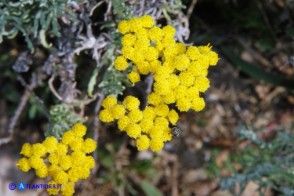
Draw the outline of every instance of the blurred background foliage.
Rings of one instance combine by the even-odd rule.
[[[265,195],[294,195],[293,125],[294,83],[294,0],[227,0],[223,1],[203,0],[120,1],[116,0],[71,1],[67,0],[33,0],[7,1],[0,1],[0,137],[1,153],[13,151],[10,155],[16,159],[22,142],[38,142],[46,136],[53,135],[59,137],[76,122],[84,122],[89,128],[89,135],[99,142],[99,147],[95,155],[97,166],[91,179],[80,183],[77,192],[82,195],[91,192],[98,192],[103,195],[229,195],[255,195],[261,193]],[[113,68],[113,60],[120,52],[120,36],[116,29],[118,21],[150,13],[156,20],[158,25],[171,24],[177,28],[177,40],[198,45],[210,43],[221,58],[219,65],[210,71],[211,87],[205,98],[207,102],[206,110],[196,114],[191,112],[182,115],[178,126],[182,131],[181,136],[167,145],[164,151],[156,155],[149,152],[138,153],[134,148],[134,144],[121,134],[114,124],[109,125],[101,124],[97,117],[102,99],[109,94],[116,95],[120,98],[130,94],[135,95],[142,101],[146,100],[146,90],[150,82],[147,76],[135,87],[131,86],[126,76],[132,69],[120,73]],[[18,180],[10,176],[3,176],[9,182]],[[27,180],[32,181],[35,177],[29,176]],[[0,163],[4,157],[0,155]],[[15,146],[8,150],[9,145]]]

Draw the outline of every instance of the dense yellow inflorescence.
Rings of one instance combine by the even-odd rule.
[[[90,171],[95,165],[95,160],[89,153],[94,152],[97,146],[95,140],[88,138],[84,140],[83,137],[86,133],[86,127],[79,123],[73,126],[72,129],[64,133],[60,142],[53,136],[48,137],[41,143],[33,144],[25,143],[22,147],[20,154],[25,156],[18,161],[17,165],[20,170],[27,172],[31,169],[34,169],[38,177],[43,178],[49,176],[52,180],[47,184],[60,184],[62,185],[60,189],[56,188],[47,189],[47,192],[51,195],[57,195],[59,192],[62,195],[74,195],[74,184],[80,179],[85,179],[89,177]],[[106,99],[104,102],[104,107],[112,106],[116,103],[116,99]]]
[[[105,99],[102,104],[104,108],[99,115],[100,120],[107,123],[118,121],[118,128],[122,131],[126,131],[128,136],[135,139],[138,150],[145,150],[149,148],[156,152],[162,149],[165,141],[170,141],[172,137],[170,125],[176,125],[179,116],[176,110],[170,109],[169,105],[173,103],[180,112],[185,112],[191,109],[195,111],[200,111],[204,109],[205,105],[205,101],[200,95],[206,91],[210,86],[210,82],[207,76],[209,66],[215,66],[219,59],[217,53],[213,52],[210,45],[204,46],[186,46],[185,44],[176,42],[174,38],[176,31],[174,27],[168,25],[161,28],[154,25],[154,19],[150,16],[146,15],[139,18],[133,18],[129,20],[124,20],[119,23],[118,28],[119,32],[123,35],[121,40],[122,48],[121,47],[122,55],[118,56],[114,63],[116,69],[122,71],[132,65],[132,70],[128,75],[129,80],[134,84],[140,81],[140,75],[152,74],[154,78],[153,90],[148,97],[148,106],[142,110],[139,109],[140,102],[136,97],[128,96],[123,100],[122,104],[118,104],[116,98],[110,96]],[[108,100],[113,100],[110,105]]]

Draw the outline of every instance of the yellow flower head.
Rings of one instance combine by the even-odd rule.
[[[158,51],[155,47],[151,46],[149,47],[148,47],[145,55],[145,59],[148,61],[152,61],[157,60],[159,56],[159,52]]]
[[[111,111],[111,113],[114,119],[118,119],[125,115],[125,107],[123,105],[119,104],[118,104],[114,106],[110,109]]]
[[[56,173],[53,177],[53,179],[56,183],[60,184],[64,184],[68,182],[68,174],[65,172],[61,170],[60,171]]]
[[[130,60],[132,60],[134,57],[135,49],[133,47],[129,46],[123,46],[121,50],[122,53],[124,57]]]
[[[150,130],[149,133],[149,137],[150,135],[151,139],[159,138],[161,139],[163,135],[163,132],[166,127],[158,125],[157,126],[153,126]]]
[[[141,128],[138,124],[132,123],[126,128],[126,131],[129,137],[134,138],[138,138],[141,134]]]
[[[157,60],[153,60],[155,61],[151,61],[150,64],[150,69],[148,69],[152,72],[155,72],[160,66],[161,68],[161,63],[162,65],[161,61]]]
[[[149,131],[153,126],[153,119],[145,118],[143,118],[140,122],[140,126],[142,130],[142,132],[147,133],[149,133]]]
[[[219,60],[218,55],[218,54],[212,51],[208,54],[209,56],[209,63],[211,66],[215,66]]]
[[[183,99],[178,99],[176,103],[176,107],[182,112],[187,112],[191,107],[191,102],[190,100],[186,98],[181,98]]]
[[[35,156],[31,156],[28,161],[29,161],[30,166],[35,169],[38,169],[45,165],[45,164],[42,158]]]
[[[68,151],[68,146],[62,143],[58,143],[57,146],[57,148],[55,152],[60,155],[66,154]]]
[[[191,73],[187,71],[184,71],[180,73],[179,76],[180,84],[184,86],[189,87],[193,85],[195,80],[195,78]]]
[[[29,143],[25,143],[22,147],[20,154],[22,154],[27,157],[30,157],[32,154],[32,147]]]
[[[205,46],[199,46],[198,48],[200,53],[203,54],[209,54],[207,53],[211,52],[211,48],[213,48],[209,45],[211,44],[209,44]]]
[[[85,163],[84,164],[85,168],[91,169],[94,168],[95,164],[95,161],[93,157],[91,156],[86,156],[85,159]]]
[[[156,116],[154,107],[148,106],[143,110],[143,115],[144,119],[148,119],[153,120]]]
[[[169,40],[167,40],[163,43],[165,44],[163,45],[165,48],[163,52],[165,59],[167,60],[175,58],[177,54],[177,50],[175,45],[176,44],[172,43],[171,44]],[[168,41],[169,41],[168,43],[167,41]]]
[[[128,74],[128,78],[133,84],[133,85],[138,82],[140,81],[140,76],[138,72],[134,71],[132,71],[132,72]]]
[[[138,18],[133,18],[129,20],[130,28],[130,29],[132,32],[136,32],[140,30],[141,29],[143,25],[142,26],[142,21]]]
[[[75,190],[74,192],[74,184],[73,182],[69,182],[67,183],[62,186],[62,192],[61,190],[62,194],[62,195],[66,196],[70,196],[74,194]]]
[[[36,175],[41,178],[45,178],[48,174],[48,167],[47,169],[46,165],[43,165],[41,168],[37,169],[36,170]]]
[[[180,71],[182,71],[188,68],[190,64],[190,60],[187,55],[183,54],[179,55],[175,58],[174,64],[174,67]]]
[[[148,30],[146,28],[142,28],[138,30],[135,34],[135,36],[139,39],[149,39],[148,36]]]
[[[75,151],[71,153],[70,156],[70,157],[72,161],[72,167],[77,166],[79,166],[83,165],[84,160],[86,156],[84,152],[82,151]]]
[[[113,121],[114,119],[110,110],[111,109],[105,109],[101,111],[100,111],[99,115],[99,119],[103,122],[109,123]]]
[[[157,68],[155,72],[154,77],[155,81],[159,81],[160,82],[170,77],[170,75],[173,71],[172,68],[165,66],[161,66]]]
[[[145,15],[140,18],[140,19],[142,23],[142,26],[146,28],[150,28],[154,26],[154,22],[153,18],[149,15]]]
[[[187,92],[187,87],[182,85],[179,85],[174,89],[175,93],[176,99],[179,100],[184,98]]]
[[[180,83],[180,80],[178,76],[174,74],[170,74],[168,78],[168,81],[171,89],[173,89],[177,87]]]
[[[162,29],[164,38],[165,37],[169,37],[171,38],[175,35],[176,31],[175,28],[170,25],[166,25],[168,26],[164,26]]]
[[[62,137],[62,143],[67,144],[67,145],[71,143],[75,138],[76,137],[75,133],[71,130],[69,131],[64,132],[63,136]]]
[[[129,33],[125,35],[124,35],[121,40],[122,45],[125,46],[133,46],[136,40],[136,36],[133,34]]]
[[[125,106],[127,110],[131,111],[134,110],[139,109],[140,102],[139,99],[133,96],[129,96],[125,97],[123,101],[123,105]]]
[[[80,171],[79,167],[72,167],[68,172],[68,178],[70,182],[77,182],[79,180],[80,176]]]
[[[200,92],[205,92],[210,86],[210,82],[208,78],[204,77],[197,77],[195,81],[195,85],[198,89]]]
[[[198,112],[199,111],[203,110],[205,106],[205,102],[203,98],[199,97],[195,99],[192,101],[192,109]]]
[[[168,94],[171,90],[168,80],[162,80],[160,81],[156,81],[154,84],[154,92],[160,95],[164,95]]]
[[[75,124],[72,128],[72,131],[77,135],[75,136],[82,137],[86,134],[87,129],[86,126],[80,123]]]
[[[156,119],[155,117],[154,125],[160,127],[168,127],[168,123],[169,124],[167,119],[163,117],[157,117]]]
[[[148,136],[144,135],[141,135],[136,141],[136,145],[139,151],[147,150],[149,148],[150,138],[149,140]]]
[[[131,122],[135,122],[136,123],[140,121],[143,117],[143,114],[141,110],[137,109],[130,111],[128,115],[128,118],[129,116]]]
[[[197,98],[198,96],[199,98],[199,91],[197,87],[198,86],[191,86],[193,87],[189,87],[187,90],[186,97],[191,100],[193,100]]]
[[[176,102],[176,97],[174,91],[171,91],[171,92],[163,96],[162,99],[165,104],[171,104]]]
[[[131,29],[129,22],[125,20],[122,20],[118,25],[118,29],[121,34],[125,34],[129,32],[130,32],[130,27]]]
[[[37,144],[33,144],[32,147],[32,154],[35,156],[40,156],[38,157],[45,155],[47,153],[46,150],[46,148],[42,145],[44,144],[38,143]]]
[[[125,57],[123,56],[119,56],[115,59],[114,63],[115,69],[122,71],[123,70],[127,69],[128,65],[128,63]]]
[[[101,105],[105,108],[109,109],[110,108],[117,104],[117,99],[116,98],[111,96],[108,96],[103,100]]]
[[[201,53],[200,52],[196,46],[189,46],[186,52],[187,56],[192,60],[197,60],[201,57]]]
[[[126,128],[130,123],[131,122],[129,117],[128,116],[124,116],[118,120],[118,128],[122,131],[124,131]]]
[[[160,95],[153,92],[154,93],[150,93],[148,96],[148,103],[153,105],[157,105],[161,103],[162,103],[161,96]]]
[[[70,156],[68,155],[61,155],[59,158],[59,166],[64,170],[68,170],[72,165],[72,161]]]
[[[55,152],[53,153],[51,153],[48,157],[49,162],[53,165],[57,165],[59,162],[59,155]]]
[[[149,30],[149,36],[150,40],[157,41],[157,40],[161,40],[163,36],[163,32],[162,29],[158,28],[160,27],[155,26],[153,27]]]
[[[55,137],[51,136],[49,137],[48,137],[42,142],[44,143],[42,143],[46,150],[46,151],[50,153],[56,150],[58,141],[57,140]]]
[[[69,145],[69,147],[72,149],[70,150],[76,151],[80,151],[82,149],[84,142],[82,138],[79,138],[78,137],[74,138],[74,139]]]
[[[176,125],[177,121],[178,121],[179,117],[178,113],[174,110],[172,110],[168,113],[168,117],[169,121],[172,125]]]
[[[164,37],[161,41],[161,42],[163,46],[163,47],[167,48],[165,47],[172,46],[175,53],[177,52],[176,48],[174,47],[176,42],[172,37]]]
[[[177,54],[184,54],[186,51],[186,45],[182,43],[176,43],[175,45],[177,52]]]
[[[150,71],[150,65],[148,61],[141,61],[141,62],[137,64],[137,68],[140,73],[140,74],[147,75]]]
[[[87,138],[84,142],[82,150],[86,153],[90,153],[94,152],[97,146],[96,142],[94,142],[96,141],[90,138]]]
[[[18,161],[17,166],[21,171],[28,172],[31,168],[29,161],[27,158],[22,158]]]
[[[134,51],[135,49],[134,54],[138,54],[136,53],[135,52],[137,51],[141,53],[141,54],[145,54],[147,50],[147,49],[150,45],[150,40],[147,38],[141,37],[137,37],[137,39],[134,45]],[[133,60],[132,58],[131,60]]]
[[[159,152],[163,148],[164,144],[163,140],[160,138],[153,138],[152,140],[151,138],[150,145],[150,149],[155,152]]]
[[[165,117],[167,116],[169,112],[169,108],[168,105],[164,104],[160,104],[160,105],[155,106],[155,109],[154,107],[156,115],[159,116]]]
[[[81,179],[85,179],[89,177],[90,173],[89,169],[85,167],[81,167],[79,176]]]
[[[171,141],[172,137],[172,134],[170,129],[167,129],[163,131],[163,133],[162,138],[163,142]]]

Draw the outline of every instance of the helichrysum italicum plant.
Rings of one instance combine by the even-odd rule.
[[[140,103],[139,99],[132,96],[127,96],[120,104],[115,97],[109,96],[103,101],[102,106],[105,108],[100,112],[99,117],[102,121],[108,123],[117,121],[119,130],[127,132],[128,136],[135,139],[138,150],[145,150],[149,148],[156,152],[162,149],[165,141],[170,141],[172,137],[170,126],[177,123],[179,116],[176,110],[170,109],[169,105],[174,103],[179,111],[185,112],[191,109],[195,111],[201,111],[205,106],[205,100],[199,95],[206,91],[210,85],[209,79],[207,78],[209,66],[215,66],[219,59],[217,53],[211,51],[211,46],[186,46],[185,44],[176,42],[174,36],[176,31],[174,27],[168,25],[161,28],[154,25],[154,21],[152,17],[148,15],[121,21],[118,26],[118,31],[123,35],[121,41],[122,46],[121,50],[122,54],[115,59],[114,65],[117,70],[123,71],[132,65],[132,70],[128,75],[129,80],[134,84],[140,81],[141,75],[153,74],[154,79],[153,90],[148,97],[148,106],[141,110],[139,109]]]
[[[51,181],[47,184],[60,184],[62,185],[61,189],[53,188],[46,191],[51,195],[57,195],[59,192],[63,195],[73,195],[74,191],[74,184],[80,179],[85,179],[89,177],[90,171],[95,165],[95,159],[88,153],[92,153],[96,148],[96,142],[92,139],[88,138],[84,140],[83,137],[86,133],[86,127],[79,123],[73,126],[72,129],[63,134],[61,141],[59,141],[53,136],[48,137],[41,143],[37,143],[32,145],[26,142],[22,147],[20,154],[25,156],[18,161],[17,165],[20,170],[27,172],[31,169],[35,170],[37,176],[41,178],[50,177]]]

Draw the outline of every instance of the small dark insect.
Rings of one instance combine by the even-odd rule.
[[[174,137],[179,137],[181,134],[182,130],[177,127],[173,127],[172,129],[172,133]]]

